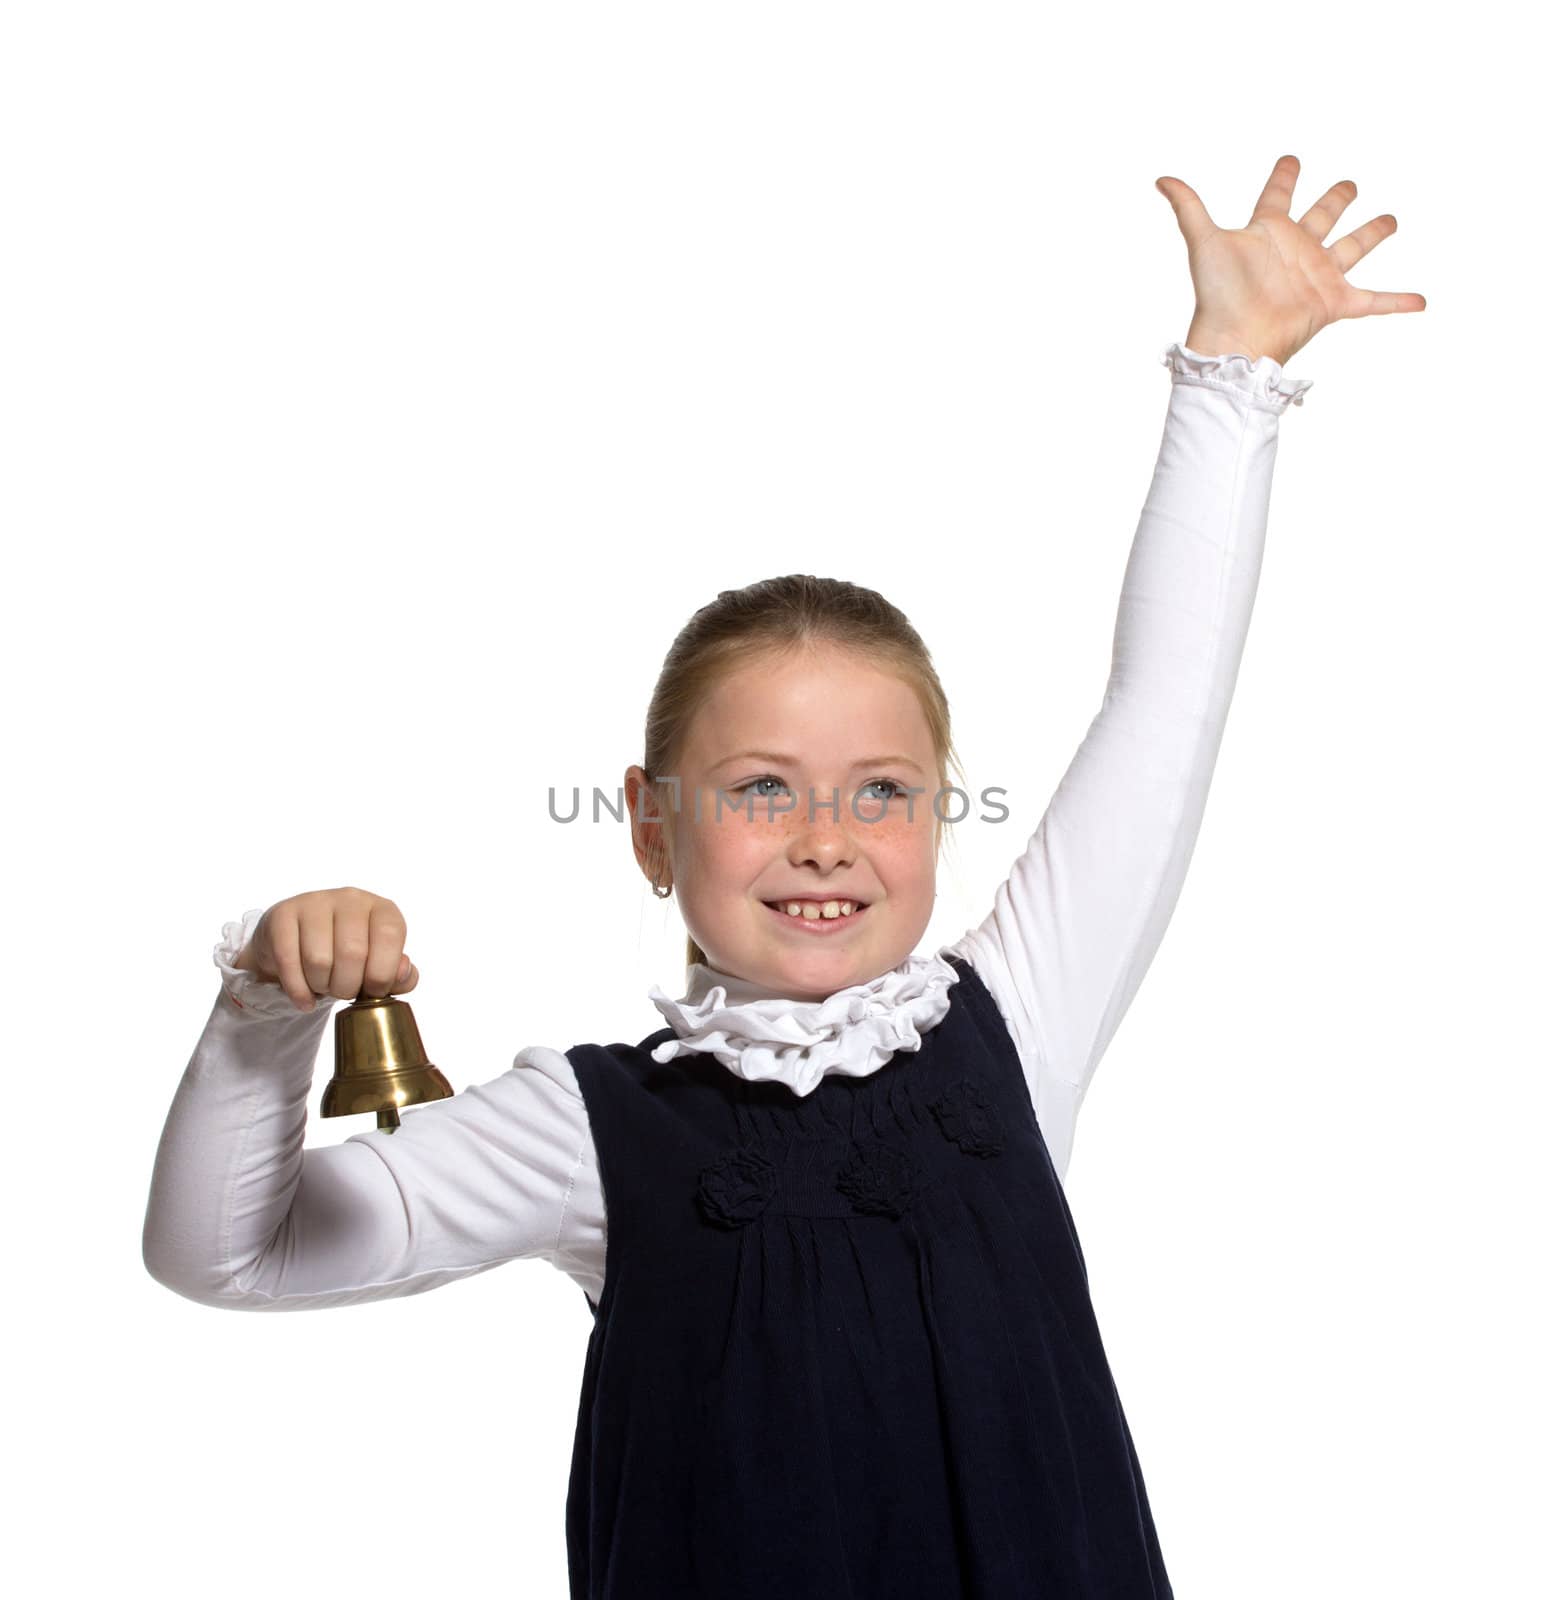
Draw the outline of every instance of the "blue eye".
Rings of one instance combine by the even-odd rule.
[[[787,789],[784,781],[772,775],[764,775],[727,792],[738,796],[754,790],[757,798],[772,798],[771,792],[760,790],[759,786],[766,783],[774,784],[780,789]],[[892,792],[874,797],[886,801],[903,796],[906,792],[905,787],[893,779],[873,780],[864,786],[861,792],[881,788]]]

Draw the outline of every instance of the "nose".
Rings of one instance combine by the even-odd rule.
[[[800,803],[793,812],[787,850],[788,863],[797,867],[811,865],[826,875],[838,868],[854,864],[859,852],[857,840],[850,826],[843,799],[833,806],[819,793],[815,792],[810,803]]]

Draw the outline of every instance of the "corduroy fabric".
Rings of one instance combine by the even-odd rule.
[[[746,1082],[706,1057],[651,1061],[668,1028],[636,1044],[578,1045],[567,1052],[588,1107],[608,1218],[606,1274],[585,1363],[567,1505],[571,1600],[1172,1600],[1137,1458],[1095,1320],[1080,1243],[1007,1027],[972,965],[950,956],[960,973],[948,1012],[915,1052],[899,1053],[871,1076],[829,1078],[804,1099],[780,1084]]]

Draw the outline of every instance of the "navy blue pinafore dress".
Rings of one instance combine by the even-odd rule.
[[[951,955],[959,976],[946,1013],[915,1052],[899,1052],[870,1076],[829,1075],[805,1098],[779,1083],[749,1083],[703,1052],[656,1064],[649,1051],[674,1035],[667,1027],[636,1044],[582,1045],[568,1050],[592,1126],[607,1217],[606,1272],[585,1362],[566,1510],[572,1600],[1172,1600],[1136,1454],[1095,1321],[1081,1247],[1006,1024],[972,965]]]

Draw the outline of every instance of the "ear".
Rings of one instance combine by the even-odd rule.
[[[627,768],[624,786],[634,854],[640,868],[650,882],[660,881],[664,872],[669,869],[671,845],[653,787],[649,783],[643,768],[637,764]]]

